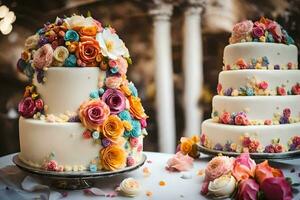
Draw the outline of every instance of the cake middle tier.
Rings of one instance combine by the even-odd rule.
[[[213,97],[212,108],[213,106],[212,118],[216,121],[227,124],[246,125],[257,125],[264,124],[268,125],[275,124],[279,124],[294,123],[299,122],[300,112],[300,95],[282,96],[240,96],[236,97],[220,96],[218,95]],[[239,118],[235,117],[239,114]]]
[[[36,75],[33,80],[33,83],[36,87],[37,91],[40,95],[44,102],[47,107],[46,114],[53,114],[58,115],[67,112],[77,112],[78,108],[80,107],[81,103],[89,99],[89,94],[94,90],[98,89],[99,76],[103,75],[104,72],[97,67],[72,68],[68,67],[52,67],[47,70],[45,75],[46,81],[43,83],[38,83]]]

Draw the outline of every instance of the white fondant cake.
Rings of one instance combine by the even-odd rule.
[[[25,47],[17,66],[20,71],[29,77],[31,84],[25,88],[24,96],[19,105],[19,112],[21,116],[19,120],[20,159],[29,165],[51,171],[79,171],[88,170],[93,172],[99,170],[113,171],[134,165],[142,159],[143,139],[146,134],[147,118],[136,89],[133,83],[128,81],[126,75],[128,66],[131,62],[130,56],[124,43],[118,36],[112,27],[102,27],[101,23],[93,18],[75,15],[69,18],[57,18],[54,23],[47,23],[34,35],[25,40]]]
[[[298,51],[292,40],[285,30],[275,22],[264,18],[254,23],[248,20],[235,25],[230,41],[231,44],[225,47],[223,60],[224,64],[223,70],[219,75],[219,83],[217,89],[218,95],[213,97],[212,106],[213,110],[211,119],[204,121],[202,125],[201,141],[201,145],[212,149],[224,151],[260,153],[280,153],[286,151],[300,150],[300,71],[298,71]],[[272,29],[276,27],[277,33]]]

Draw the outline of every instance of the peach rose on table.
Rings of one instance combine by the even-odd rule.
[[[227,156],[216,156],[218,157],[214,157],[208,164],[205,170],[205,180],[210,181],[211,181],[223,175],[228,174],[230,173],[233,167],[233,159]]]
[[[46,44],[39,48],[33,55],[33,66],[36,68],[41,69],[45,67],[49,67],[51,64],[53,60],[53,49],[51,45],[50,44]]]
[[[77,58],[79,58],[81,66],[95,66],[97,65],[96,60],[97,55],[100,53],[100,49],[99,44],[95,39],[91,37],[84,36],[80,38],[82,39],[81,40],[78,44],[78,47],[76,52]]]
[[[232,33],[232,36],[230,38],[230,43],[234,43],[241,42],[241,40],[246,39],[246,37],[250,36],[253,28],[253,22],[249,20],[244,20],[246,21],[243,21],[234,25]]]
[[[281,170],[279,169],[274,168],[270,166],[269,165],[267,160],[265,160],[265,161],[261,163],[256,166],[255,175],[255,177],[258,183],[261,184],[266,178],[275,177],[282,177],[284,176]]]
[[[120,118],[116,115],[110,115],[104,122],[102,128],[102,133],[104,137],[112,140],[116,140],[121,136],[123,135],[125,129],[124,128],[123,123]]]
[[[96,130],[99,132],[103,123],[109,115],[110,114],[110,110],[108,106],[103,101],[99,99],[94,99],[96,100],[91,100],[84,103],[80,106],[79,111],[79,117],[82,123],[87,129],[92,130]]]
[[[234,177],[235,177],[237,181],[244,180],[245,180],[251,177],[254,177],[255,173],[256,164],[255,161],[250,158],[249,153],[244,153],[242,154],[236,158],[233,164],[233,168],[232,173]]]
[[[112,171],[123,168],[126,166],[126,160],[127,154],[124,149],[117,145],[111,145],[107,147],[100,150],[100,164],[105,170]]]
[[[139,97],[132,96],[128,97],[128,98],[130,106],[130,113],[135,117],[133,118],[139,119],[139,120],[144,118],[144,119],[149,117],[145,114],[145,113],[144,109],[141,103],[141,99]]]
[[[174,156],[167,161],[167,169],[171,171],[186,171],[190,170],[193,166],[193,161],[195,160],[191,157],[180,152],[177,152]]]

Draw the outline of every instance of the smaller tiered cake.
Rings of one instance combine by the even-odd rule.
[[[265,153],[281,153],[287,151],[300,150],[300,72],[298,69],[298,51],[293,40],[283,28],[276,22],[262,17],[259,21],[252,22],[248,20],[237,24],[234,26],[229,45],[225,47],[223,61],[224,65],[223,70],[219,75],[219,81],[217,89],[218,95],[213,97],[212,105],[213,109],[212,115],[212,119],[206,120],[202,125],[201,145],[211,149],[223,151],[236,152]]]
[[[58,18],[52,23],[48,22],[32,36],[25,41],[25,48],[18,62],[18,69],[30,79],[31,84],[26,87],[23,98],[19,104],[19,112],[21,116],[19,122],[20,150],[19,158],[28,165],[47,170],[58,171],[79,171],[88,170],[92,171],[107,170],[112,171],[135,165],[141,161],[143,146],[143,138],[146,134],[146,121],[147,117],[142,106],[137,90],[132,82],[128,82],[126,74],[128,66],[131,62],[130,55],[124,43],[116,33],[116,30],[109,26],[103,27],[100,22],[91,17],[75,16],[64,18]]]

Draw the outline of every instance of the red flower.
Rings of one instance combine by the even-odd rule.
[[[241,68],[239,69],[246,69],[248,65],[244,59],[241,58],[237,60],[236,65],[237,65]]]
[[[296,95],[300,95],[300,84],[298,83],[292,87],[292,94]]]
[[[243,114],[238,114],[235,118],[235,124],[238,125],[249,125],[249,120],[246,118],[248,117]]]
[[[53,171],[58,171],[58,165],[56,161],[54,160],[50,160],[46,165],[46,170]]]
[[[259,83],[258,86],[259,88],[264,90],[268,88],[268,83],[265,81],[263,81]]]
[[[293,198],[292,189],[290,185],[284,177],[270,177],[268,178],[267,178],[262,182],[261,187],[260,187],[263,192],[266,199],[279,200],[292,200]]]
[[[219,83],[218,82],[217,89],[217,93],[220,95],[222,91],[222,85]]]
[[[231,120],[231,116],[229,112],[224,112],[220,117],[220,122],[224,124],[229,124]]]
[[[91,137],[91,131],[87,130],[86,129],[83,133],[83,137],[86,139],[92,138]]]
[[[34,100],[30,97],[25,97],[27,98],[22,99],[19,104],[18,106],[18,110],[21,116],[26,117],[24,118],[29,118],[33,117],[33,116],[36,112],[36,106]]]
[[[35,101],[35,105],[38,111],[39,109],[39,111],[43,110],[44,104],[42,99],[36,99]]]
[[[239,200],[257,200],[257,195],[259,191],[259,185],[254,181],[256,180],[251,179],[247,179],[243,181],[239,184],[238,191],[236,199]]]
[[[277,94],[281,96],[283,96],[287,95],[286,91],[284,87],[277,87]]]

